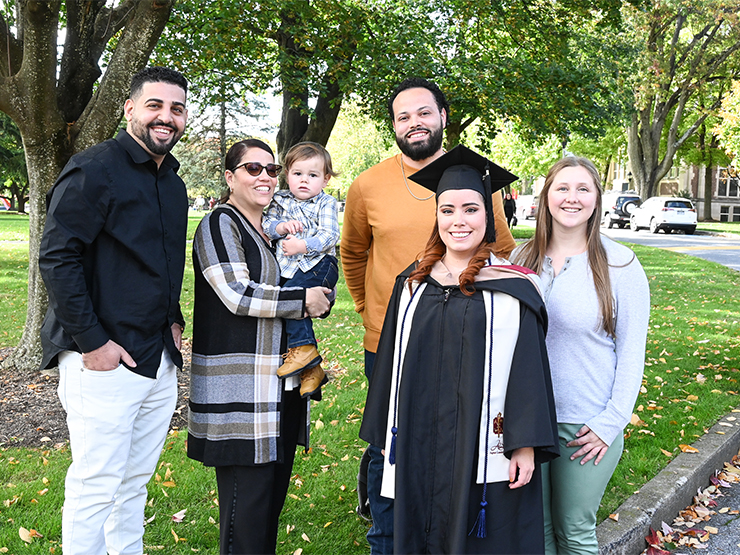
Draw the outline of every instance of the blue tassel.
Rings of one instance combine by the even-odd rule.
[[[391,427],[392,437],[390,451],[388,460],[391,465],[395,464],[396,447],[397,431],[397,427]]]
[[[477,519],[468,535],[472,535],[475,530],[476,532],[476,537],[481,538],[486,538],[486,510],[487,502],[482,500],[481,507]]]

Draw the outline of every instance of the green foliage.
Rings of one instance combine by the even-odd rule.
[[[740,81],[733,81],[731,92],[723,99],[722,106],[720,113],[720,121],[714,131],[719,135],[721,143],[726,152],[735,157],[740,155]]]
[[[22,138],[19,129],[9,116],[0,111],[0,175],[2,175],[2,182],[0,182],[0,195],[8,198],[16,209],[23,210],[28,196],[29,184]]]
[[[378,122],[387,121],[386,103],[390,90],[407,75],[423,76],[436,81],[446,93],[451,105],[447,146],[455,145],[461,133],[474,121],[480,119],[481,140],[495,136],[497,117],[513,118],[532,137],[578,133],[596,138],[607,124],[619,121],[630,101],[617,61],[629,56],[632,46],[618,38],[621,3],[609,0],[594,3],[579,0],[531,2],[518,1],[502,5],[480,5],[462,0],[371,1],[362,3],[352,0],[238,2],[234,0],[209,0],[201,3],[179,3],[157,49],[157,61],[178,66],[191,78],[200,97],[213,103],[243,95],[245,91],[261,93],[274,88],[283,94],[283,116],[278,141],[281,152],[301,139],[328,141],[339,105],[352,93]]]
[[[550,166],[561,157],[561,145],[559,139],[554,135],[547,136],[538,141],[529,140],[519,126],[510,121],[504,121],[497,124],[501,130],[491,142],[490,153],[493,161],[502,165],[517,175],[526,183],[530,183],[538,177],[546,174]]]
[[[663,0],[654,2],[646,9],[625,9],[631,32],[628,37],[637,50],[636,60],[628,80],[634,93],[635,112],[630,128],[630,161],[637,187],[644,199],[652,195],[659,181],[670,169],[677,150],[694,134],[717,113],[723,96],[740,68],[738,53],[740,49],[740,22],[738,18],[739,3],[735,0],[706,0],[700,3],[683,0]],[[706,135],[705,144],[697,149],[702,160],[709,160],[712,155],[708,148],[710,137]],[[688,156],[685,152],[678,156]]]
[[[325,190],[329,193],[344,199],[348,189],[354,179],[363,171],[398,152],[389,132],[387,124],[383,122],[385,129],[381,130],[378,125],[364,115],[358,106],[353,103],[345,103],[340,114],[331,137],[326,146],[332,157],[333,168],[340,172],[339,176],[332,178]]]
[[[212,196],[218,199],[221,195],[224,188],[221,171],[221,157],[219,149],[218,139],[214,138],[206,139],[190,134],[187,140],[180,141],[173,150],[173,155],[177,158],[181,165],[178,175],[183,179],[187,187],[188,197],[193,198],[200,195],[206,198]]]

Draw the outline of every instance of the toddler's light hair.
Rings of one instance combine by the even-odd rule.
[[[286,156],[283,164],[285,168],[286,173],[289,172],[293,164],[299,161],[315,158],[319,158],[323,161],[324,169],[324,175],[329,175],[334,178],[339,174],[333,170],[331,157],[328,151],[323,146],[318,143],[308,141],[299,143],[290,148]]]

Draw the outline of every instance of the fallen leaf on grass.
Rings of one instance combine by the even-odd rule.
[[[177,523],[182,522],[185,517],[185,516],[187,509],[184,509],[172,515],[172,521]]]
[[[326,528],[332,524],[333,522],[334,521],[331,521],[327,522],[324,526],[324,528]]]
[[[302,539],[305,541],[310,543],[310,539],[306,533],[305,532],[301,534]]]
[[[698,396],[694,395],[688,395],[686,399],[688,401],[695,402],[693,401],[698,401]]]
[[[174,538],[176,544],[180,542],[186,542],[187,540],[186,538],[182,538],[178,536],[174,530],[175,529],[171,529],[171,532]]]
[[[23,527],[19,527],[19,537],[25,542],[29,544],[32,542],[33,538],[42,538],[43,536],[38,532],[34,529],[28,530]]]
[[[171,481],[166,481],[161,484],[162,486],[171,488],[176,486],[175,482],[170,480]]]
[[[662,449],[660,449],[663,454],[668,457],[672,457],[673,455],[672,453],[666,450],[661,448]]]
[[[303,551],[302,548],[299,548],[294,551],[293,555],[302,555]]]
[[[679,444],[679,448],[680,448],[682,452],[689,453],[697,453],[700,451],[699,450],[689,445],[683,444]]]

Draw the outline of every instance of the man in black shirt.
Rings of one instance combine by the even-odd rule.
[[[42,367],[60,365],[59,397],[67,415],[73,461],[66,477],[63,519],[63,548],[65,555],[141,554],[147,483],[155,469],[177,398],[176,368],[182,366],[181,339],[184,322],[178,301],[184,272],[188,202],[184,183],[176,174],[179,164],[169,152],[183,134],[187,117],[186,103],[187,81],[180,73],[166,68],[149,67],[133,76],[129,99],[123,104],[127,127],[113,139],[100,143],[72,157],[47,197],[47,219],[40,249],[39,266],[49,294],[49,307],[41,332],[44,354]]]

